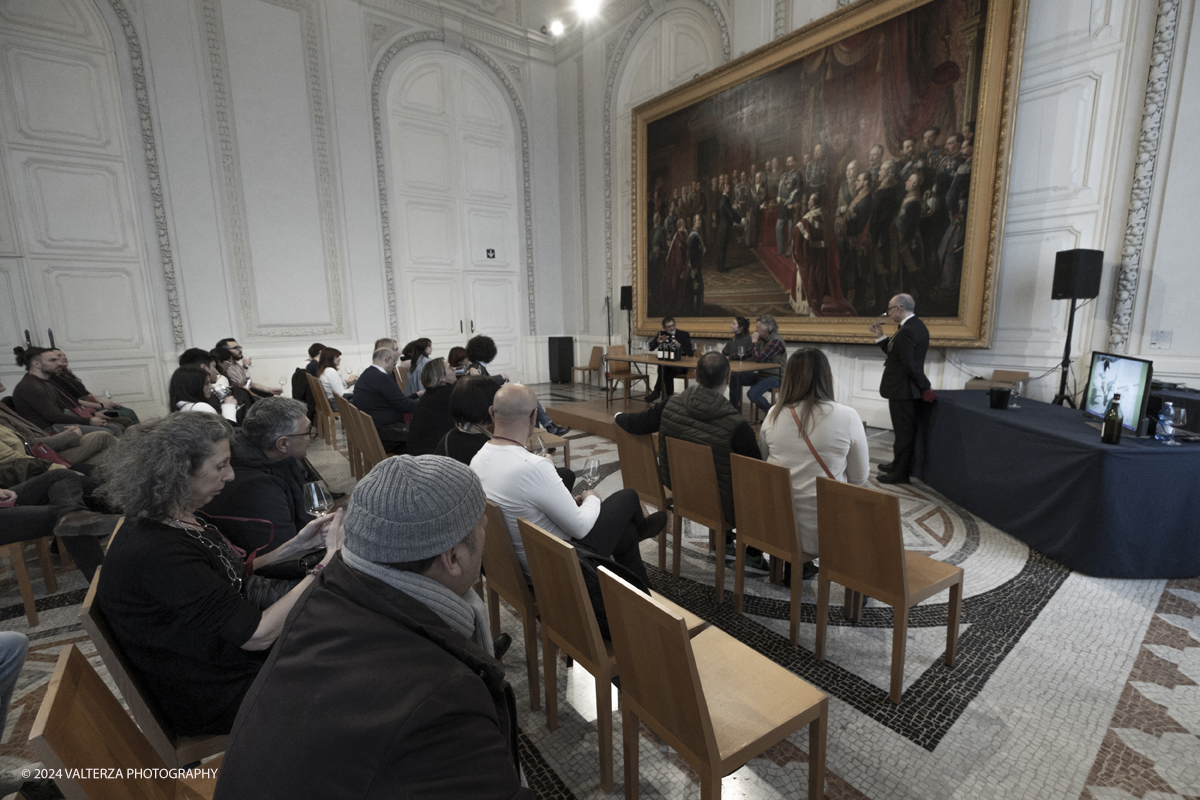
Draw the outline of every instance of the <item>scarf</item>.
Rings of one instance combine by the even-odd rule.
[[[470,589],[461,597],[437,581],[420,574],[400,571],[359,557],[343,546],[342,558],[351,568],[375,578],[412,597],[427,606],[455,631],[478,644],[485,653],[492,655],[494,647],[490,631],[486,606],[477,593]]]

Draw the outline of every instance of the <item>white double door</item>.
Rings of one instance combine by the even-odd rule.
[[[401,309],[401,328],[407,338],[430,337],[435,355],[442,356],[475,335],[484,334],[494,338],[499,353],[492,363],[492,372],[521,373],[522,315],[519,236],[521,202],[516,177],[513,121],[506,103],[491,79],[465,57],[433,49],[412,58],[398,68],[389,85],[388,110],[394,224]]]

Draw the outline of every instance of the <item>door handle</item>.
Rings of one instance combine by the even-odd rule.
[[[464,321],[460,320],[460,333],[463,333],[463,322]]]
[[[474,335],[475,331],[475,328],[473,320],[471,320],[471,331]]]

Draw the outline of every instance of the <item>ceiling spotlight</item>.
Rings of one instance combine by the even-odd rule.
[[[550,34],[556,37],[563,35],[565,28],[563,23],[559,20],[554,20],[550,22],[549,28]]]
[[[600,8],[601,0],[575,0],[574,9],[577,15],[583,20],[589,20],[598,16]]]

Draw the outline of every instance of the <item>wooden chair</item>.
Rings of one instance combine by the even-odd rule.
[[[69,800],[197,800],[213,798],[220,759],[205,763],[200,769],[213,770],[211,778],[171,778],[167,769],[177,766],[166,763],[125,711],[77,645],[71,644],[61,653],[30,733],[29,744],[47,768],[65,771],[55,775],[55,783]],[[67,771],[98,769],[100,777],[92,778]],[[139,774],[143,770],[156,773]]]
[[[817,483],[818,523],[821,563],[819,578],[815,655],[818,660],[824,660],[830,585],[834,580],[847,589],[847,605],[851,604],[850,591],[875,598],[895,608],[890,694],[890,701],[898,704],[901,699],[909,608],[949,587],[946,665],[953,666],[956,653],[964,573],[962,569],[904,549],[900,521],[898,497],[880,491],[819,477]]]
[[[590,360],[587,366],[572,367],[571,385],[574,386],[575,382],[575,372],[582,372],[584,381],[590,385],[592,373],[595,373],[597,385],[600,381],[602,364],[604,355],[603,348],[599,346],[593,347]]]
[[[365,447],[365,436],[360,419],[361,414],[351,402],[343,398],[342,407],[342,425],[347,439],[347,456],[352,474],[356,480],[361,480],[369,470],[366,466]]]
[[[373,420],[369,415],[356,408],[352,403],[343,398],[342,403],[348,415],[353,415],[357,433],[360,438],[360,445],[359,450],[361,461],[361,471],[364,476],[379,463],[389,457],[384,448]]]
[[[620,361],[614,362],[610,361],[608,365],[608,374],[606,390],[607,394],[611,398],[613,388],[616,383],[624,382],[624,397],[627,401],[630,397],[630,384],[639,380],[644,382],[648,392],[650,388],[649,375],[633,371],[629,362]],[[624,345],[609,345],[607,352],[610,357],[615,355],[626,356],[626,349]]]
[[[715,600],[719,603],[724,601],[725,555],[725,533],[733,528],[725,519],[722,507],[713,454],[710,447],[667,437],[666,442],[673,496],[673,511],[676,516],[691,520],[709,529],[716,555],[715,576]]]
[[[395,366],[393,369],[393,376],[402,392],[404,391],[409,373],[409,369],[405,367]]]
[[[128,662],[112,633],[96,600],[97,589],[103,567],[98,567],[79,612],[79,618],[132,714],[145,739],[161,761],[169,767],[181,767],[212,755],[224,752],[228,736],[223,735],[188,737],[177,737],[140,677]]]
[[[663,486],[658,468],[655,446],[652,435],[634,435],[614,424],[613,429],[618,451],[622,481],[625,487],[634,489],[643,503],[665,512],[673,511],[673,497],[670,489]],[[681,563],[682,518],[672,513],[672,532],[674,547],[672,573],[677,579],[680,575]],[[659,552],[658,567],[661,571],[666,571],[666,554],[667,532],[665,528],[658,535]]]
[[[700,776],[701,798],[720,799],[722,778],[807,724],[809,728],[809,798],[824,798],[828,700],[827,695],[714,626],[689,639],[684,620],[601,566],[600,581],[621,677],[625,799],[636,800],[639,792],[639,719],[672,747]]]
[[[7,556],[11,561],[27,619],[30,629],[40,624],[33,587],[26,561],[26,544],[34,542],[44,584],[49,595],[57,592],[57,582],[49,547],[48,537],[52,535],[57,518],[49,506],[30,507],[16,506],[3,511],[9,522],[8,528],[17,541],[9,541],[0,545],[0,556]],[[60,539],[60,551],[66,564],[66,550]]]
[[[747,546],[757,547],[771,556],[773,565],[777,559],[791,563],[792,569],[790,622],[789,634],[791,645],[797,645],[802,582],[801,575],[803,563],[817,556],[803,552],[795,522],[793,498],[789,469],[782,466],[734,454],[731,459],[734,504],[736,519],[734,611],[740,614],[743,610],[745,551]]]
[[[483,559],[483,569],[487,579],[486,585],[491,627],[494,637],[500,633],[500,597],[512,605],[522,619],[530,708],[537,711],[540,707],[540,688],[538,666],[537,627],[538,606],[519,562],[501,510],[493,502],[487,501],[486,543]]]
[[[557,654],[559,647],[595,677],[601,782],[602,791],[611,792],[613,781],[611,692],[613,679],[618,673],[611,643],[602,638],[583,578],[579,561],[573,546],[523,519],[518,519],[518,525],[541,614],[541,634],[548,728],[553,731],[557,728]],[[652,595],[684,619],[687,630],[702,630],[708,623],[657,595]]]
[[[322,438],[332,447],[337,448],[337,436],[335,420],[339,420],[342,412],[333,410],[331,405],[318,378],[311,375],[306,375],[309,385],[315,401],[318,431]]]

